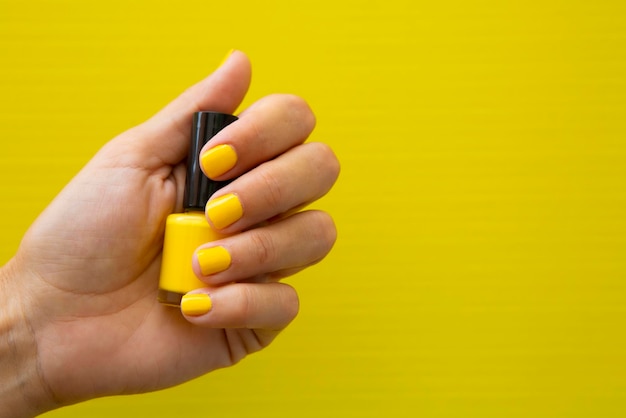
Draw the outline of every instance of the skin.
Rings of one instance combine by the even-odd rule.
[[[165,220],[170,213],[181,210],[186,158],[192,113],[201,109],[233,113],[245,95],[250,82],[251,66],[245,54],[235,51],[211,76],[192,87],[148,121],[124,133],[106,144],[45,210],[27,232],[16,255],[0,271],[0,375],[0,416],[31,416],[55,408],[99,396],[145,392],[169,387],[222,367],[233,365],[245,356],[265,347],[297,316],[299,300],[294,289],[279,280],[319,261],[329,252],[337,235],[331,216],[321,211],[290,212],[321,197],[332,187],[339,173],[339,163],[328,145],[304,142],[315,126],[315,117],[306,103],[296,96],[274,95],[263,98],[239,115],[241,120],[223,130],[206,147],[229,143],[238,154],[238,163],[218,180],[241,176],[215,195],[234,193],[240,198],[244,211],[243,217],[222,231],[237,234],[212,245],[223,245],[231,254],[233,262],[229,269],[208,277],[201,276],[196,257],[193,261],[194,270],[206,283],[213,305],[208,314],[186,317],[178,309],[159,305],[156,298]]]

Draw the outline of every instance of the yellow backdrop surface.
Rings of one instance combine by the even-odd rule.
[[[11,258],[26,227],[106,140],[149,117],[186,87],[208,74],[231,47],[248,52],[254,64],[253,86],[246,104],[272,92],[293,92],[307,98],[320,120],[312,139],[330,143],[343,163],[337,188],[316,205],[335,215],[340,240],[326,261],[290,280],[299,290],[303,306],[297,320],[272,346],[237,365],[165,391],[142,395],[99,399],[49,413],[48,417],[169,416],[220,417],[624,417],[626,411],[626,2],[605,0],[287,1],[36,1],[0,0],[0,264]]]

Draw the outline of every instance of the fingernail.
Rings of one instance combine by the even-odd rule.
[[[220,229],[227,227],[241,218],[243,214],[243,208],[239,199],[236,195],[231,193],[209,201],[206,206],[206,214],[211,221],[215,228]]]
[[[234,167],[237,161],[237,155],[233,147],[229,145],[224,144],[218,145],[208,150],[200,156],[200,163],[206,175],[210,178],[215,178],[225,173]]]
[[[228,251],[223,246],[214,246],[216,247],[204,248],[197,251],[197,257],[200,268],[203,275],[206,276],[226,270],[231,265],[231,257]]]
[[[202,293],[196,293],[194,294],[186,294],[182,297],[181,304],[181,310],[185,315],[196,316],[202,315],[208,313],[212,307],[212,303],[209,295]]]
[[[220,67],[226,62],[227,62],[230,57],[235,50],[236,49],[230,49],[224,57],[218,66],[219,67]]]

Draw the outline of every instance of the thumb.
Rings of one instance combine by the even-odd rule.
[[[189,88],[146,122],[123,135],[129,142],[130,151],[141,157],[142,165],[148,169],[156,169],[164,164],[173,165],[180,163],[186,156],[188,148],[193,113],[202,110],[229,113],[234,112],[245,96],[249,87],[251,78],[251,67],[249,59],[243,52],[233,51],[227,57],[220,67],[205,79]]]

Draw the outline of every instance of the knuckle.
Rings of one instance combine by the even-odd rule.
[[[257,231],[250,236],[252,243],[254,258],[256,263],[262,265],[271,264],[276,261],[277,256],[276,245],[271,235],[264,231]]]
[[[337,230],[336,225],[333,219],[330,215],[325,212],[319,211],[319,215],[322,219],[322,228],[319,229],[323,232],[323,236],[322,240],[326,245],[329,252],[336,242],[337,238]]]
[[[316,245],[316,255],[326,255],[333,247],[337,239],[337,230],[333,218],[328,213],[321,211],[311,211],[309,215],[313,218],[309,222],[311,229],[311,239]]]
[[[265,132],[259,124],[257,120],[253,118],[241,118],[242,122],[240,122],[240,126],[244,126],[244,130],[245,134],[244,136],[255,142],[264,142],[265,138]]]
[[[258,174],[261,185],[261,190],[264,190],[263,195],[266,205],[271,208],[276,208],[280,209],[284,199],[284,195],[281,181],[269,170],[265,169],[261,169]]]
[[[314,128],[316,124],[316,118],[309,104],[302,98],[296,95],[290,94],[284,94],[280,96],[284,106],[292,115],[294,121],[303,127],[303,130],[310,133]]]
[[[286,284],[280,284],[284,286],[286,290],[283,304],[285,312],[285,316],[289,322],[296,318],[299,312],[300,304],[298,295],[296,290],[292,287]]]
[[[234,284],[232,288],[235,292],[231,294],[230,302],[228,308],[228,312],[226,315],[227,320],[222,325],[226,327],[239,328],[249,328],[250,322],[254,319],[255,311],[257,308],[257,301],[256,294],[250,286],[243,284]]]
[[[241,290],[240,305],[238,311],[238,319],[236,322],[242,325],[247,328],[249,324],[250,319],[254,313],[255,309],[255,298],[253,293],[251,287],[247,286],[241,286],[240,289]]]
[[[320,142],[312,142],[307,144],[311,149],[310,155],[315,156],[316,169],[319,171],[327,174],[333,182],[338,178],[340,171],[340,164],[338,159],[331,147],[328,144]]]

